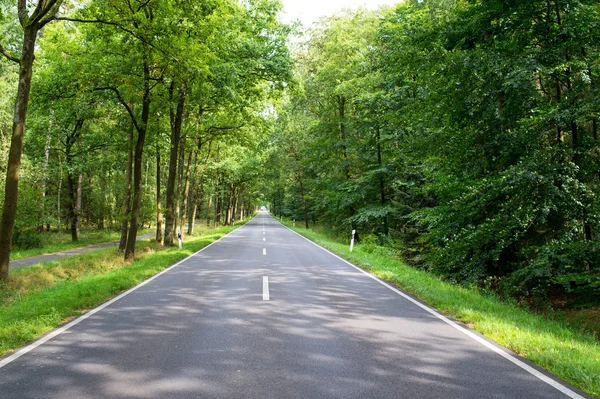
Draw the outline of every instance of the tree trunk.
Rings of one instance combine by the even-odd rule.
[[[381,139],[381,135],[379,126],[376,126],[377,153],[378,166],[379,170],[379,177],[378,175],[380,194],[380,203],[382,207],[386,204],[385,188],[385,184],[382,170],[383,166],[382,160]],[[389,229],[388,224],[387,215],[382,216],[383,227],[383,231],[386,236],[389,234]]]
[[[180,225],[181,209],[183,175],[183,171],[185,162],[185,143],[186,145],[185,137],[182,137],[180,140],[178,156],[177,167],[176,187],[175,194],[175,215],[174,230],[179,232],[180,237],[182,228]]]
[[[76,195],[75,219],[75,228],[78,239],[81,232],[81,220],[82,198],[82,187],[83,175],[79,173]]]
[[[194,158],[194,167],[191,180],[189,199],[188,225],[187,234],[192,235],[194,230],[194,226],[197,206],[200,188],[198,186],[198,151]]]
[[[5,186],[5,194],[0,225],[0,281],[8,280],[9,263],[12,239],[17,208],[19,176],[28,103],[30,93],[35,46],[38,30],[37,23],[24,28],[23,47],[20,62],[19,81],[15,106],[12,131]]]
[[[180,222],[179,222],[181,238],[183,240],[184,238],[185,222],[187,214],[188,199],[189,195],[190,185],[190,179],[191,167],[192,159],[194,154],[194,150],[192,148],[188,156],[185,174],[185,182],[183,186],[183,191],[181,197],[182,204],[181,209]]]
[[[144,77],[144,87],[142,113],[142,120],[138,130],[138,139],[135,147],[134,162],[134,179],[133,183],[134,189],[134,197],[133,206],[131,214],[131,219],[130,228],[128,236],[125,254],[125,260],[130,260],[134,259],[136,241],[137,237],[138,223],[141,205],[142,189],[143,150],[147,129],[150,112],[150,71],[148,63],[144,61],[143,71]]]
[[[157,219],[156,238],[156,242],[161,245],[162,241],[162,228],[161,193],[161,162],[160,151],[157,145],[157,158],[156,181],[156,191],[157,213]]]
[[[67,173],[67,182],[69,198],[69,212],[68,216],[70,224],[70,228],[71,238],[73,242],[77,242],[79,237],[78,230],[78,198],[80,182],[79,181],[80,174],[78,174],[77,184],[75,181],[75,165],[73,165],[74,158],[73,153],[73,147],[79,136],[84,120],[82,119],[78,119],[75,124],[73,131],[67,136],[65,144],[65,153],[68,172]]]
[[[231,224],[232,210],[232,206],[234,191],[234,187],[233,183],[231,183],[229,189],[229,193],[227,201],[227,205],[225,215],[225,225],[227,225]]]
[[[245,187],[242,187],[241,198],[241,209],[240,220],[243,220],[245,215],[244,216],[245,204]]]
[[[127,242],[128,218],[131,211],[131,193],[133,152],[133,133],[134,127],[132,122],[127,136],[128,144],[128,149],[126,171],[126,180],[123,207],[123,219],[121,229],[121,235],[119,245],[119,250],[125,250]],[[133,111],[133,106],[130,107]]]
[[[308,211],[307,204],[305,196],[304,184],[300,175],[299,177],[299,181],[301,197],[302,202],[303,206],[303,213],[305,224],[305,228],[307,229],[309,228],[309,224]]]
[[[187,233],[189,236],[193,235],[194,231],[195,222],[197,211],[197,205],[195,202],[191,208],[191,211],[188,220],[188,229]]]
[[[212,142],[209,142],[206,159],[203,164],[199,182],[197,183],[197,187],[195,191],[195,194],[192,199],[193,201],[192,207],[193,211],[193,217],[191,218],[191,222],[188,227],[188,233],[189,235],[193,234],[196,211],[198,206],[204,195],[203,191],[204,185],[204,180],[206,171],[210,157],[211,153]],[[194,169],[194,177],[193,181],[196,182],[198,181],[197,175],[198,171],[198,163],[196,159]],[[207,224],[209,223],[210,215],[210,204],[207,209]],[[199,141],[197,155],[199,154],[202,146],[202,141]]]
[[[344,161],[344,171],[347,182],[351,180],[350,173],[350,160],[348,154],[346,142],[346,137],[345,110],[345,106],[346,100],[343,96],[338,96],[338,109],[340,120],[339,126],[341,143],[342,152]],[[351,228],[356,231],[355,238],[355,243],[360,241],[358,230],[355,221],[351,221]],[[355,210],[353,204],[348,207],[351,218],[355,214]]]
[[[40,211],[40,224],[37,231],[44,232],[44,219],[46,215],[46,196],[48,173],[49,158],[51,141],[51,137],[52,119],[49,119],[49,132],[47,136],[44,154],[44,162],[42,174],[41,191],[42,201]]]
[[[221,221],[221,205],[222,201],[221,194],[219,191],[219,184],[217,181],[217,186],[215,202],[214,228],[215,227],[219,226]]]
[[[60,233],[61,229],[61,201],[62,187],[63,173],[60,153],[60,151],[58,155],[59,169],[59,184],[57,192],[57,229]]]
[[[164,244],[169,246],[173,245],[174,240],[175,220],[175,196],[177,169],[178,153],[181,135],[181,130],[185,101],[185,92],[180,88],[178,101],[176,110],[171,107],[170,117],[171,123],[171,143],[169,163],[169,170],[167,184],[165,222],[165,231]],[[173,100],[175,88],[175,81],[170,86],[170,94]]]
[[[238,210],[239,202],[239,187],[236,187],[233,199],[232,214],[232,220],[238,219],[238,214],[239,214]]]
[[[211,218],[212,199],[212,196],[209,196],[207,202],[207,217],[206,226],[208,227],[210,226]]]
[[[68,172],[67,179],[67,185],[69,194],[69,198],[71,203],[69,207],[69,212],[68,216],[70,224],[70,228],[71,238],[73,242],[78,241],[78,237],[77,232],[75,218],[76,198],[76,192],[75,183],[72,175]]]

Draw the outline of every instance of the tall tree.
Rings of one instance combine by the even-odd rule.
[[[27,0],[17,0],[17,16],[22,29],[22,38],[20,55],[13,54],[5,45],[0,43],[0,53],[8,60],[19,64],[19,81],[15,106],[10,150],[9,154],[5,186],[5,194],[0,223],[0,280],[7,280],[11,246],[17,208],[19,175],[25,130],[25,125],[33,72],[33,66],[35,49],[38,33],[43,27],[54,19],[62,4],[62,0],[38,0],[31,12]]]

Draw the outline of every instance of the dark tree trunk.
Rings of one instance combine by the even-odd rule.
[[[28,103],[30,92],[36,39],[39,28],[36,22],[29,26],[24,26],[23,47],[20,63],[19,81],[15,107],[12,131],[5,186],[5,194],[0,225],[0,280],[4,281],[8,280],[8,274],[11,245],[17,208],[19,176]]]
[[[75,177],[76,173],[75,170],[76,168],[73,164],[74,160],[73,147],[79,136],[84,123],[83,118],[76,121],[73,131],[66,137],[65,148],[66,161],[68,169],[67,178],[67,182],[69,198],[69,212],[68,216],[70,224],[70,230],[72,241],[75,242],[79,240],[78,227],[80,215],[79,216],[80,201],[77,200],[80,196],[81,175],[77,173],[77,183]]]
[[[134,160],[134,178],[133,182],[134,190],[134,195],[133,206],[131,214],[131,220],[126,249],[125,254],[125,260],[131,260],[134,258],[137,235],[138,225],[141,203],[142,192],[143,150],[147,129],[150,112],[150,71],[148,63],[145,61],[143,66],[144,84],[142,111],[142,118],[141,123],[138,129],[138,139],[135,147]]]
[[[76,193],[75,182],[73,177],[70,172],[67,177],[67,184],[69,196],[69,200],[71,203],[69,207],[69,212],[68,216],[70,224],[70,228],[71,238],[73,242],[78,241],[78,237],[76,227],[75,207],[76,205]]]
[[[170,118],[171,122],[171,136],[169,166],[166,197],[165,230],[164,244],[169,246],[173,245],[174,240],[175,218],[175,199],[178,153],[181,135],[181,130],[185,101],[185,93],[183,89],[180,89],[176,110],[171,106]],[[175,91],[175,83],[173,82],[170,88],[170,95],[173,102]]]
[[[131,211],[131,193],[132,173],[133,151],[133,136],[134,126],[132,124],[129,130],[127,138],[128,142],[128,152],[126,170],[126,180],[124,197],[123,208],[123,219],[121,229],[121,235],[119,244],[119,248],[121,251],[125,250],[127,242],[128,222],[128,218]]]
[[[75,229],[78,238],[81,232],[81,220],[82,214],[81,216],[82,202],[82,189],[83,175],[80,174],[78,177],[78,181],[76,193],[76,197],[75,218]]]

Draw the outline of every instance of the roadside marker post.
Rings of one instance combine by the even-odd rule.
[[[296,222],[294,218],[293,220],[293,227],[295,227],[295,222]]]
[[[350,252],[354,251],[353,250],[354,243],[355,239],[355,236],[356,230],[352,230],[352,236],[350,246]]]
[[[181,234],[180,229],[181,228],[177,227],[177,234],[179,249],[182,249],[182,238]]]

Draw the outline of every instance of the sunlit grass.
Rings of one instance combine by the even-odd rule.
[[[213,229],[198,226],[193,237],[187,237],[182,250],[176,247],[166,248],[149,241],[138,242],[134,262],[123,261],[123,253],[111,248],[24,268],[10,269],[9,282],[0,287],[0,356],[50,331],[71,318],[77,316],[128,289],[135,286],[169,266],[205,247],[241,225],[229,226]]]
[[[323,230],[317,232],[299,227],[293,229],[317,243],[388,282],[410,293],[449,316],[466,324],[477,331],[569,382],[580,389],[596,397],[600,397],[600,343],[585,329],[578,329],[558,320],[551,320],[541,315],[535,314],[513,303],[503,301],[493,295],[474,288],[466,288],[445,282],[428,273],[406,265],[383,251],[366,252],[358,244],[353,252],[349,252],[349,243],[341,243],[327,236]],[[284,224],[291,228],[291,223],[284,220]],[[591,315],[597,317],[597,311]]]

